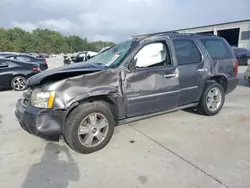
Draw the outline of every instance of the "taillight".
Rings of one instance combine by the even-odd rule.
[[[44,64],[47,64],[46,59],[44,59]]]
[[[237,77],[238,75],[238,61],[235,57],[234,64],[234,76]]]
[[[40,71],[40,68],[38,67],[33,67],[33,69],[32,67],[33,71]]]

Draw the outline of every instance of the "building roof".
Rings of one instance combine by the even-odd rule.
[[[235,21],[220,23],[209,25],[200,26],[185,28],[178,29],[166,31],[164,32],[158,32],[145,34],[141,34],[132,36],[133,37],[143,37],[147,35],[150,36],[148,35],[153,35],[165,33],[172,33],[177,32],[182,30],[195,29],[208,27],[222,25],[228,24],[239,23],[246,22],[250,22],[250,19],[247,19],[243,20]]]
[[[171,31],[178,31],[182,30],[195,29],[201,28],[214,26],[223,25],[230,24],[239,23],[246,22],[250,22],[250,19],[244,19],[246,20],[241,20],[228,22],[213,24],[201,26],[198,26],[194,27],[184,28],[173,30]]]

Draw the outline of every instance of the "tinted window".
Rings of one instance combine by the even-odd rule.
[[[9,62],[10,61],[6,61],[2,60],[0,62],[0,68],[3,67],[7,67]]]
[[[138,60],[136,62],[136,67],[138,68],[153,67],[158,66],[162,66],[166,65],[166,59],[167,60],[169,60],[168,56],[168,51],[166,45],[160,42],[155,43],[149,44],[148,44],[141,48],[134,58],[134,59]],[[169,61],[168,62],[167,64],[170,64]]]
[[[224,41],[225,40],[219,39],[201,39],[201,41],[204,46],[210,55],[214,60],[227,59],[231,59],[233,58],[233,54],[231,52],[229,48]]]
[[[17,59],[21,61],[30,61],[30,58],[25,56],[18,56]]]
[[[13,56],[8,56],[5,58],[11,59],[15,59],[15,57]]]
[[[192,40],[188,40],[176,39],[177,40],[173,40],[173,43],[175,50],[176,57],[179,65],[191,63],[200,63],[201,61],[201,55],[199,50],[197,46]]]

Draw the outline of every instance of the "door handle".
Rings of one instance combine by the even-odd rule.
[[[168,74],[164,75],[164,78],[168,78],[175,77],[177,76],[176,72],[175,74]]]

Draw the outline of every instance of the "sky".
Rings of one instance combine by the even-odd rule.
[[[133,35],[171,30],[205,25],[246,19],[250,19],[250,0],[240,0],[236,1],[230,0],[0,0],[0,27],[7,28],[19,27],[27,31],[31,31],[37,28],[49,29],[58,31],[66,35],[73,34],[85,37],[92,41],[96,40],[117,41],[124,40]]]

